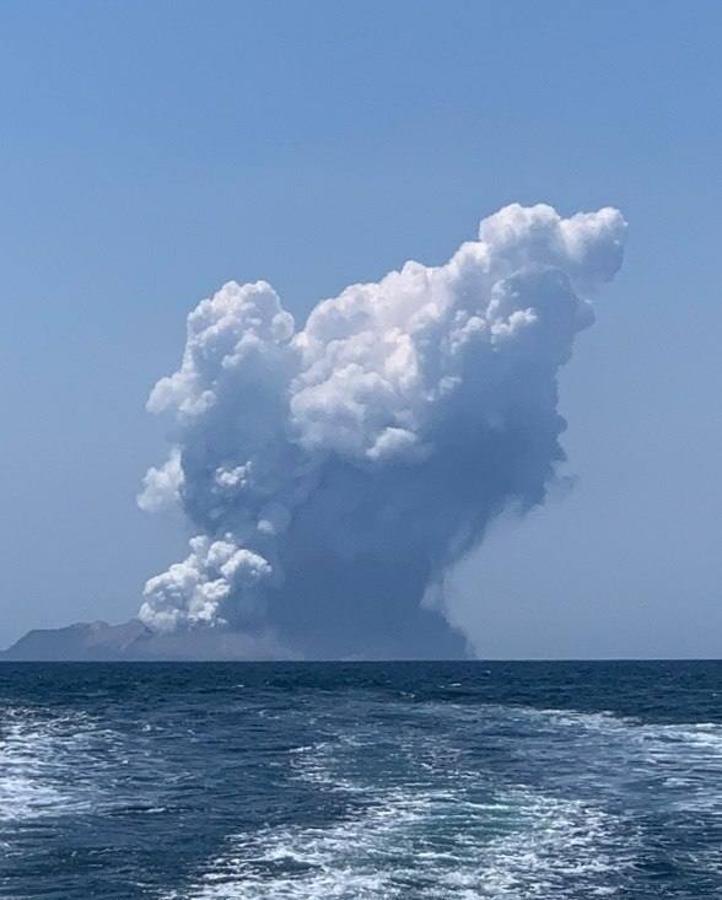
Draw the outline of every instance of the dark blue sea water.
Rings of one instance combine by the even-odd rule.
[[[722,662],[662,662],[656,663],[128,664],[0,664],[0,896],[12,898],[122,898],[270,900],[319,898],[560,900],[722,897]]]

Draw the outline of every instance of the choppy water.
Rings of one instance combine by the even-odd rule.
[[[157,898],[161,900],[261,900],[498,898],[502,900],[587,900],[591,898],[698,898],[722,896],[722,662],[657,663],[494,663],[102,665],[0,664],[0,896],[12,898]]]

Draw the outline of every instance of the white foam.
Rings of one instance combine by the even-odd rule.
[[[3,709],[3,719],[0,728],[0,821],[9,822],[56,814],[60,811],[77,807],[68,784],[68,767],[77,768],[76,753],[81,742],[79,723],[66,717],[45,719],[30,709]]]
[[[722,725],[646,724],[604,713],[431,703],[404,707],[392,727],[359,717],[351,733],[300,748],[290,756],[295,777],[348,801],[349,814],[326,825],[290,824],[229,836],[225,846],[188,888],[166,895],[177,900],[445,900],[451,896],[460,900],[574,900],[617,895],[633,872],[636,857],[644,848],[644,832],[637,813],[649,814],[650,802],[661,810],[702,811],[722,823]],[[690,857],[699,870],[718,871],[719,858],[701,847]],[[472,732],[482,751],[474,763],[462,745]],[[497,768],[483,756],[488,748],[505,757]]]
[[[104,774],[116,761],[121,739],[117,733],[102,727],[90,716],[77,712],[52,712],[42,709],[13,707],[3,709],[0,721],[0,822],[7,824],[43,817],[79,813],[102,805],[104,797]]]
[[[200,900],[295,900],[389,898],[492,898],[518,900],[532,896],[561,898],[574,896],[565,892],[571,875],[576,889],[586,886],[586,896],[601,896],[600,876],[606,877],[617,863],[604,849],[609,823],[604,813],[583,804],[563,801],[516,787],[485,804],[466,801],[461,792],[429,792],[391,791],[380,797],[366,813],[325,828],[307,827],[268,829],[251,836],[239,836],[230,842],[229,850],[212,861],[203,877],[187,891],[168,895],[173,898],[190,897]]]
[[[631,864],[635,833],[627,824],[592,802],[560,796],[520,783],[504,783],[470,767],[461,749],[445,735],[400,731],[390,754],[383,749],[384,735],[362,725],[352,734],[299,749],[291,759],[297,778],[315,785],[319,791],[348,795],[352,812],[325,826],[289,825],[230,836],[225,847],[189,888],[166,895],[171,900],[321,900],[416,900],[441,900],[452,896],[461,900],[527,900],[530,896],[552,900],[577,900],[608,895],[610,883]],[[480,712],[459,707],[462,719]],[[431,711],[419,705],[414,711],[422,718]],[[375,757],[367,770],[364,763],[369,756]],[[512,711],[512,716],[525,715],[527,711]],[[624,841],[628,854],[619,853]]]

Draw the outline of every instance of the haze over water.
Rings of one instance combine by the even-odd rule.
[[[722,895],[722,662],[502,663],[156,664],[5,664],[0,667],[0,897],[86,900],[90,897],[169,900],[314,898],[436,900],[446,897],[560,900],[603,898],[696,900]]]

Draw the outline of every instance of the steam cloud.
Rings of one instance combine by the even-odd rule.
[[[618,211],[608,208],[563,219],[551,207],[510,205],[481,222],[478,240],[464,243],[446,264],[432,268],[410,261],[377,283],[357,284],[315,307],[301,331],[268,283],[227,284],[190,313],[181,368],[155,385],[148,402],[149,411],[173,415],[175,444],[165,465],[148,470],[139,504],[150,511],[178,502],[196,529],[188,557],[146,583],[140,618],[160,633],[215,629],[242,633],[262,647],[273,641],[295,654],[329,656],[445,656],[463,654],[464,640],[445,623],[438,587],[450,566],[482,539],[489,521],[511,504],[523,510],[541,503],[563,453],[558,439],[566,424],[557,412],[557,371],[570,357],[575,335],[594,321],[588,297],[620,268],[626,224]]]

